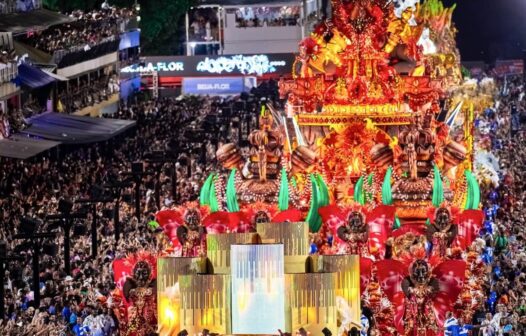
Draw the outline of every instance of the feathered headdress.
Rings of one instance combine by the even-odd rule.
[[[127,255],[124,259],[124,265],[129,268],[132,272],[129,276],[133,278],[133,272],[135,268],[139,262],[145,262],[150,268],[150,276],[149,281],[155,280],[157,273],[157,259],[156,255],[144,250],[132,254]]]

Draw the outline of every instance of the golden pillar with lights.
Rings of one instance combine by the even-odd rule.
[[[308,273],[304,274],[286,274],[287,304],[286,306],[287,316],[291,320],[287,322],[287,329],[294,333],[303,328],[312,335],[322,335],[322,329],[327,328],[334,334],[336,334],[337,326],[337,312],[335,290],[335,273]]]
[[[312,256],[311,259],[313,272],[320,273],[334,273],[335,279],[334,289],[335,293],[335,297],[338,313],[338,328],[341,330],[349,330],[355,325],[359,330],[361,326],[360,320],[361,316],[360,301],[360,267],[359,256],[355,255],[325,255],[323,256]]]
[[[222,335],[231,333],[231,279],[230,275],[180,275],[179,279],[181,294],[181,306],[180,310],[181,330],[186,330],[190,335],[199,334],[206,328],[212,333],[217,333]]]
[[[308,267],[309,249],[310,248],[308,223],[304,222],[285,222],[283,223],[261,223],[257,224],[257,231],[261,238],[262,243],[266,244],[281,243],[284,247],[285,273],[305,273],[309,271]]]
[[[216,274],[230,274],[230,257],[231,245],[242,244],[255,244],[259,242],[259,237],[257,233],[230,233],[226,234],[207,234],[207,256],[210,262],[211,270],[210,268],[209,273]]]
[[[166,336],[175,335],[180,329],[180,303],[181,297],[180,292],[179,275],[206,273],[206,258],[191,258],[169,257],[163,257],[157,259],[157,282],[158,314],[159,336]]]

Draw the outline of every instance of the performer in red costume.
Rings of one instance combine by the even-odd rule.
[[[365,221],[365,216],[361,213],[357,211],[352,211],[349,215],[347,220],[345,224],[339,227],[337,231],[338,238],[346,243],[346,253],[352,254],[356,254],[364,256],[369,254],[369,250],[367,245],[368,235],[368,230],[367,225]]]
[[[408,265],[408,260],[401,261],[393,260],[384,260],[376,263],[378,279],[383,290],[395,308],[394,325],[400,334],[410,336],[437,336],[443,325],[446,313],[452,310],[463,286],[465,276],[466,262],[459,260],[447,260],[434,266],[433,262],[440,262],[436,257],[428,261],[423,258],[425,254],[423,251],[415,251],[413,262]]]
[[[133,269],[133,276],[126,281],[123,289],[126,300],[132,304],[128,308],[128,313],[127,330],[126,335],[133,336],[142,336],[150,335],[156,332],[157,326],[156,291],[156,287],[155,280],[153,280],[152,267],[147,261],[143,260],[137,262]]]
[[[322,231],[323,236],[331,236],[335,237],[333,247],[327,254],[337,254],[342,253],[355,254],[375,260],[380,260],[384,258],[386,250],[386,242],[390,233],[394,221],[395,211],[394,207],[382,205],[375,208],[369,211],[364,207],[356,205],[346,208],[342,208],[332,205],[319,208],[319,213],[324,224]]]
[[[402,282],[402,288],[406,298],[405,304],[404,325],[404,335],[419,336],[426,336],[428,330],[437,333],[438,331],[438,325],[432,307],[432,301],[435,297],[438,291],[439,284],[436,278],[432,277],[428,264],[425,260],[417,259],[410,268],[410,274]]]
[[[446,257],[447,251],[451,246],[457,235],[458,230],[457,225],[452,222],[451,215],[448,209],[442,206],[441,208],[437,209],[434,222],[427,227],[426,236],[428,242],[432,244],[432,255],[436,255],[442,258]]]
[[[109,306],[115,313],[119,321],[120,336],[146,336],[153,335],[157,329],[157,306],[156,301],[157,297],[156,288],[156,257],[145,251],[114,261],[113,269],[116,283],[122,283],[120,277],[124,275],[125,279],[122,289],[118,288],[112,294]]]
[[[184,225],[177,227],[177,237],[182,247],[182,257],[189,257],[206,256],[206,229],[202,224],[199,212],[195,208],[191,208],[186,211],[184,218]]]

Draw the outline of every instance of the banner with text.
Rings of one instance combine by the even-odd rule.
[[[145,57],[141,63],[132,65],[121,69],[121,76],[125,76],[133,74],[149,74],[156,72],[161,76],[191,77],[206,76],[222,76],[235,75],[252,76],[275,75],[285,75],[290,74],[295,59],[295,55],[291,53],[280,53],[278,54],[236,55],[183,56],[163,56]]]
[[[205,95],[235,95],[248,90],[243,77],[219,77],[215,78],[212,77],[208,78],[184,78],[182,85],[182,94]]]

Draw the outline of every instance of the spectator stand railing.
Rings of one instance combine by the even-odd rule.
[[[62,49],[54,51],[52,58],[52,63],[56,64],[60,66],[62,61],[65,57],[70,55],[77,54],[81,55],[90,51],[88,58],[86,57],[80,57],[79,60],[84,61],[94,57],[98,57],[102,56],[107,53],[105,48],[97,48],[106,45],[110,45],[110,42],[114,42],[119,40],[118,36],[114,35],[103,39],[99,43],[92,45],[88,43],[67,49]],[[111,51],[117,51],[118,47],[117,43],[117,49]],[[96,50],[100,50],[102,52],[96,52]]]
[[[0,64],[0,85],[10,82],[12,80],[17,77],[18,73],[18,69],[17,64],[16,62],[10,62],[10,63],[3,65],[5,64]]]

